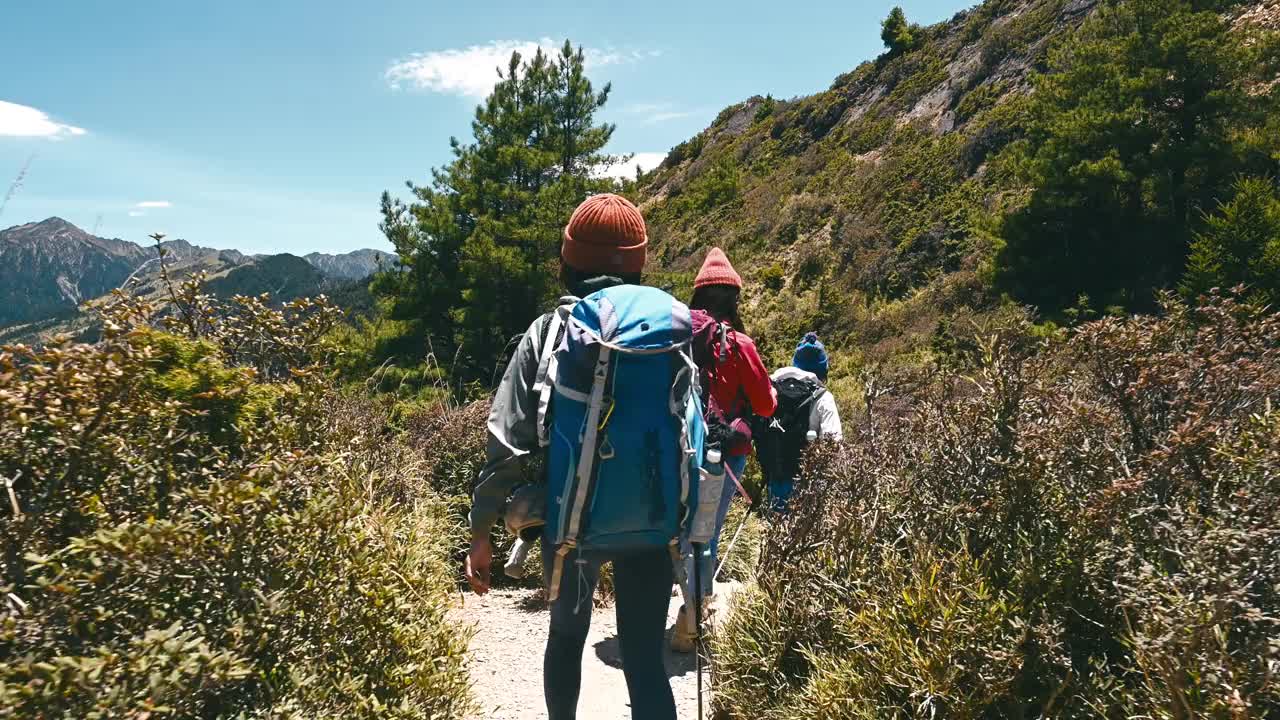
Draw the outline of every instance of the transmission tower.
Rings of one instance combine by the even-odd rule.
[[[30,167],[36,155],[32,154],[26,161],[9,187],[4,197],[0,202],[0,215],[2,215],[9,202],[21,187]]]

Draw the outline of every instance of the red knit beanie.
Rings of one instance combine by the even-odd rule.
[[[613,272],[638,273],[642,271],[646,261],[647,233],[644,220],[636,206],[626,199],[617,195],[605,193],[589,197],[577,207],[564,230],[561,257],[566,264],[579,271],[607,273]]]
[[[711,285],[726,285],[741,288],[743,284],[742,279],[732,266],[724,252],[716,246],[708,254],[695,280],[694,287],[698,288]]]

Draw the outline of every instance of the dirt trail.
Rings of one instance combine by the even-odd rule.
[[[479,711],[475,717],[487,720],[537,720],[546,718],[542,686],[542,657],[548,630],[547,608],[538,590],[519,589],[495,591],[484,597],[466,594],[463,607],[452,609],[451,616],[458,622],[477,625],[481,629],[471,641],[471,674]],[[620,660],[614,609],[610,606],[595,609],[583,661],[583,682],[578,715],[585,720],[630,718],[627,690]],[[673,654],[668,649],[666,663],[680,719],[696,717],[696,678],[693,655]],[[680,599],[673,596],[668,611],[668,637],[680,605]],[[709,685],[709,677],[704,668],[704,684]],[[721,597],[729,594],[718,586]]]

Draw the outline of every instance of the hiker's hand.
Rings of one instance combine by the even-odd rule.
[[[473,591],[477,594],[482,595],[488,592],[490,585],[492,557],[492,545],[487,536],[483,538],[473,538],[465,563],[465,575]]]

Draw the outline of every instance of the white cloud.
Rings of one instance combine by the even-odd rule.
[[[689,117],[694,115],[696,111],[667,111],[663,112],[658,112],[651,115],[646,118],[646,123],[653,124]]]
[[[635,179],[637,166],[646,172],[656,167],[664,160],[666,153],[656,152],[639,152],[634,154],[630,161],[613,166],[601,176],[623,179]]]
[[[147,215],[147,210],[152,209],[164,209],[171,208],[173,204],[169,201],[157,200],[149,200],[135,203],[127,214],[131,217],[142,217]]]
[[[670,103],[662,102],[660,103],[637,103],[626,106],[623,110],[627,114],[639,116],[642,123],[646,125],[655,124],[693,116],[699,114],[700,110],[692,110],[680,109]]]
[[[53,139],[60,139],[65,137],[85,135],[87,131],[82,128],[56,122],[46,113],[35,108],[5,101],[0,101],[0,136],[21,137],[43,137]]]
[[[407,87],[479,99],[486,97],[498,80],[497,69],[507,69],[512,52],[518,51],[524,59],[531,58],[540,47],[548,54],[558,53],[562,45],[546,37],[539,40],[503,40],[467,47],[417,53],[393,63],[383,75],[393,89]],[[613,48],[584,48],[585,63],[588,70],[605,66],[637,62],[643,59],[660,55],[660,51],[621,50]]]

